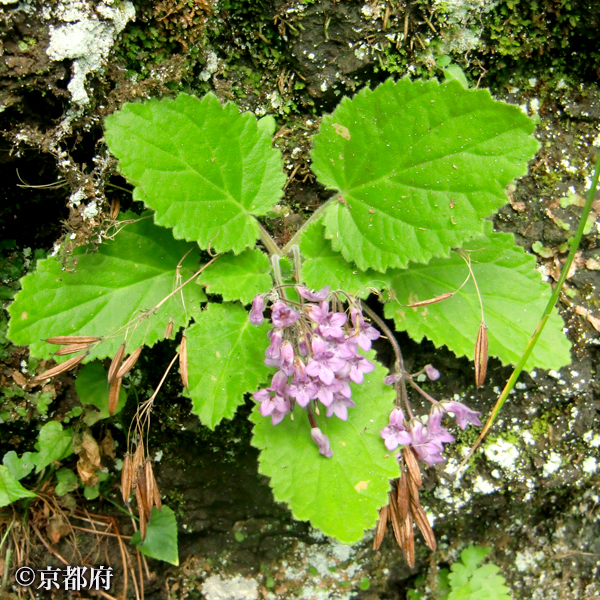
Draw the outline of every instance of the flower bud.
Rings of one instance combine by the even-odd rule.
[[[254,299],[252,304],[252,308],[249,315],[250,321],[253,325],[259,325],[263,323],[264,319],[263,315],[264,305],[264,300],[262,295],[257,295]]]
[[[311,428],[311,436],[314,442],[318,445],[319,449],[319,453],[328,458],[330,458],[334,455],[330,447],[330,443],[329,438],[317,427]]]
[[[429,364],[425,366],[425,370],[427,377],[432,381],[439,379],[441,373],[430,364]]]
[[[384,380],[384,384],[388,385],[392,385],[399,381],[399,375],[397,373],[386,376]]]

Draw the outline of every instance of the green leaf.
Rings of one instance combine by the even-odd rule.
[[[246,309],[236,304],[210,304],[196,319],[196,323],[187,330],[187,346],[189,381],[189,395],[193,403],[192,412],[198,416],[204,425],[212,429],[224,418],[232,418],[238,406],[243,403],[245,392],[254,392],[260,384],[267,380],[272,369],[263,364],[263,353],[269,343],[267,335],[269,327],[266,323],[258,327],[251,324]]]
[[[62,424],[56,421],[50,421],[42,426],[38,435],[38,440],[35,446],[38,451],[33,457],[36,467],[36,473],[38,473],[45,467],[56,461],[60,461],[67,457],[73,453],[73,431],[70,429],[63,429]]]
[[[63,467],[56,472],[57,482],[55,489],[56,495],[60,497],[72,491],[76,490],[79,486],[79,479],[71,469],[65,468]]]
[[[334,289],[342,289],[348,293],[364,299],[371,293],[369,288],[381,289],[386,286],[381,274],[371,269],[362,271],[350,263],[339,253],[333,250],[330,243],[325,237],[324,226],[320,223],[315,223],[310,225],[302,235],[300,246],[303,259],[302,272],[302,278],[308,287],[317,290],[329,285]]]
[[[22,498],[31,498],[36,497],[36,494],[24,488],[10,472],[6,466],[0,465],[0,507],[6,506]]]
[[[541,275],[535,270],[536,259],[514,244],[514,237],[510,234],[494,232],[491,223],[487,222],[485,236],[467,243],[464,249],[469,250],[473,268],[482,297],[489,344],[489,355],[498,357],[504,364],[517,362],[537,325],[551,293],[550,287],[541,281]],[[442,302],[413,309],[400,306],[413,302],[426,300],[458,289],[468,275],[467,266],[459,254],[455,252],[449,259],[432,259],[428,265],[412,264],[409,269],[389,272],[390,286],[398,299],[385,305],[385,317],[394,319],[397,330],[405,330],[418,342],[425,336],[438,346],[446,345],[457,355],[466,355],[473,360],[475,343],[481,317],[476,290],[471,279],[454,297]],[[530,370],[535,367],[557,369],[570,363],[570,345],[562,330],[565,325],[555,309],[525,367]]]
[[[181,93],[176,99],[153,99],[144,103],[130,103],[106,119],[106,139],[111,151],[119,160],[119,169],[135,186],[134,199],[141,200],[156,211],[156,223],[173,228],[175,237],[197,242],[203,248],[211,247],[218,252],[232,251],[239,253],[248,246],[253,246],[258,236],[258,226],[252,215],[265,215],[281,197],[285,176],[282,171],[281,152],[271,147],[271,136],[268,127],[258,127],[255,116],[250,113],[241,113],[233,103],[222,105],[213,93],[201,99]]]
[[[33,469],[35,465],[34,458],[34,453],[26,452],[19,458],[15,451],[8,451],[3,458],[3,465],[7,467],[11,475],[18,480],[22,479],[28,475]]]
[[[482,220],[507,202],[505,187],[516,177],[523,175],[539,144],[531,135],[535,126],[518,108],[494,101],[487,90],[465,90],[457,80],[440,84],[433,80],[412,82],[406,78],[396,82],[389,80],[374,90],[365,88],[352,99],[344,98],[333,114],[323,117],[319,133],[314,139],[313,168],[321,184],[340,193],[327,211],[324,222],[334,248],[365,271],[369,267],[383,272],[390,267],[406,267],[409,261],[426,263],[432,256],[447,256],[450,249],[483,232]]]
[[[167,562],[176,566],[179,566],[178,550],[177,527],[175,515],[171,509],[164,505],[160,511],[155,507],[153,508],[146,532],[146,539],[142,541],[139,531],[134,534],[130,543],[137,546],[141,553],[149,557]]]
[[[227,254],[218,258],[216,262],[210,265],[199,277],[199,283],[205,284],[206,292],[213,294],[220,294],[227,301],[241,300],[245,304],[250,303],[256,294],[268,292],[272,287],[272,282],[269,258],[265,253],[257,250],[247,250],[239,255]]]
[[[387,423],[394,399],[394,390],[382,383],[387,370],[377,364],[376,369],[365,377],[364,383],[360,385],[351,384],[356,407],[349,410],[349,419],[346,423],[337,418],[317,417],[319,427],[329,438],[333,454],[333,458],[325,458],[318,453],[318,448],[312,440],[306,411],[296,407],[293,420],[287,417],[275,427],[255,409],[250,417],[254,424],[252,444],[261,450],[259,461],[259,471],[270,478],[275,500],[288,503],[296,519],[310,521],[313,526],[345,543],[352,543],[362,539],[365,530],[374,526],[378,517],[378,509],[388,502],[389,481],[399,474],[398,464],[392,453],[387,453],[379,432]],[[374,351],[367,356],[373,361]]]
[[[99,361],[95,361],[84,366],[79,373],[75,381],[75,388],[82,405],[92,405],[98,408],[100,412],[86,414],[85,420],[89,427],[99,420],[111,417],[108,410],[109,388],[107,378],[107,372],[104,367]],[[123,388],[121,388],[116,409],[115,414],[122,410],[127,400],[127,394]]]
[[[149,215],[124,227],[113,241],[102,243],[96,253],[83,249],[76,251],[77,261],[76,272],[66,272],[57,258],[49,258],[38,261],[37,270],[22,278],[22,288],[9,308],[10,317],[9,336],[15,344],[28,345],[33,356],[50,358],[58,348],[43,341],[46,338],[59,335],[77,335],[106,336],[118,331],[122,333],[104,341],[92,350],[86,360],[114,355],[128,331],[128,352],[143,344],[151,346],[163,337],[167,323],[172,319],[176,329],[186,324],[187,319],[179,293],[170,298],[158,311],[139,321],[140,312],[150,310],[176,288],[176,266],[191,248],[179,272],[185,282],[197,269],[199,251],[187,243],[174,240],[170,231],[153,224]],[[187,309],[196,308],[206,299],[201,287],[197,285],[189,285],[182,289]],[[137,218],[130,213],[123,218]]]
[[[504,577],[497,575],[500,569],[495,565],[489,564],[478,567],[478,565],[489,552],[489,548],[469,547],[461,553],[462,562],[454,563],[451,567],[452,572],[447,576],[452,589],[448,596],[448,600],[511,600],[510,591],[506,586]]]
[[[91,501],[97,499],[100,495],[99,484],[95,485],[97,486],[84,486],[83,491],[84,496],[86,499]]]

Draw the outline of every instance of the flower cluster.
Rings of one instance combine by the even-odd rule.
[[[350,305],[349,316],[341,310],[342,304],[335,293],[330,293],[328,286],[316,292],[299,285],[295,287],[300,297],[299,303],[280,297],[271,305],[271,322],[274,327],[269,333],[270,343],[265,352],[265,364],[278,368],[273,378],[270,386],[255,393],[254,398],[260,405],[260,411],[263,416],[270,416],[274,425],[279,424],[295,404],[308,409],[314,431],[312,409],[319,415],[319,403],[325,408],[327,417],[336,416],[345,421],[348,417],[348,409],[354,406],[351,396],[350,381],[359,384],[363,382],[364,374],[372,371],[376,367],[357,351],[359,347],[365,351],[370,350],[372,341],[379,338],[380,332],[365,321],[361,310],[358,306]],[[264,297],[260,294],[254,300],[249,320],[256,325],[263,323]],[[328,456],[331,452],[325,443],[318,443],[321,453]],[[337,309],[333,311],[330,303]]]
[[[418,458],[430,465],[444,461],[442,454],[444,444],[454,441],[452,434],[440,424],[445,413],[449,413],[455,416],[458,426],[464,430],[469,422],[480,427],[481,423],[478,417],[481,413],[472,410],[462,403],[454,401],[443,401],[434,404],[429,415],[426,426],[419,419],[411,419],[405,426],[403,410],[396,408],[390,414],[389,424],[381,430],[381,437],[385,440],[385,444],[389,451],[393,451],[400,445],[404,446],[409,445],[415,452]]]

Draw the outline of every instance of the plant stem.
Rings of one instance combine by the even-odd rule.
[[[399,376],[399,381],[395,383],[396,394],[397,396],[396,405],[399,409],[403,403],[410,418],[412,418],[412,412],[409,405],[405,379],[405,370],[402,353],[399,345],[393,333],[381,318],[373,311],[368,306],[364,301],[361,301],[362,308],[372,320],[376,322],[380,329],[384,332],[393,348],[396,358],[396,371]]]
[[[335,197],[333,197],[327,201],[316,210],[282,249],[281,252],[283,255],[287,255],[294,244],[298,244],[301,236],[311,224],[318,220],[329,205],[331,204]]]
[[[267,249],[270,255],[276,255],[281,256],[282,252],[275,242],[271,237],[264,227],[263,227],[257,219],[257,223],[261,240]]]
[[[544,310],[541,318],[527,345],[523,354],[514,369],[491,413],[478,439],[458,468],[460,469],[467,463],[486,435],[515,385],[541,334],[560,295],[581,241],[588,217],[593,204],[600,176],[600,153],[599,151],[592,181],[579,223],[577,230],[570,243],[570,250],[552,294]]]

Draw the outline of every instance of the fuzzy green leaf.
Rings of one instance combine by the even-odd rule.
[[[144,103],[130,103],[106,119],[106,139],[112,153],[119,158],[119,170],[135,185],[134,198],[156,210],[156,223],[173,228],[175,237],[197,242],[203,248],[213,247],[218,253],[233,250],[236,254],[254,244],[258,236],[258,226],[252,215],[265,215],[280,198],[285,180],[279,151],[271,147],[271,136],[267,127],[258,127],[253,113],[241,113],[233,103],[222,105],[213,93],[201,99],[181,93],[176,99],[153,99]]]
[[[362,538],[365,530],[374,526],[378,517],[378,509],[388,502],[389,481],[399,474],[398,464],[392,453],[387,453],[379,432],[387,423],[390,411],[393,407],[394,391],[382,383],[387,370],[377,364],[376,370],[365,376],[364,384],[358,385],[352,384],[352,396],[357,406],[349,410],[349,419],[346,423],[335,417],[317,417],[318,425],[325,434],[329,436],[333,457],[325,458],[318,453],[318,448],[312,440],[306,411],[296,407],[293,421],[288,416],[278,426],[273,426],[270,419],[262,416],[257,409],[250,415],[254,424],[252,444],[261,450],[259,461],[260,472],[270,477],[275,499],[288,504],[296,519],[310,521],[313,526],[345,543],[356,542]],[[368,357],[373,360],[374,352]]]
[[[550,287],[541,281],[541,276],[535,269],[536,259],[516,246],[512,235],[494,232],[491,223],[487,222],[485,236],[467,243],[464,248],[470,251],[472,266],[482,296],[489,343],[489,355],[498,357],[504,364],[517,362],[537,325],[551,293]],[[385,305],[385,316],[395,320],[397,330],[405,330],[417,341],[426,336],[438,346],[447,345],[456,355],[465,355],[472,359],[481,316],[476,290],[471,279],[454,297],[439,303],[415,308],[407,308],[401,305],[429,299],[458,289],[468,275],[467,266],[459,254],[455,253],[446,259],[432,259],[428,265],[412,264],[409,269],[392,271],[386,274],[397,299]],[[562,330],[565,325],[555,309],[525,367],[530,370],[535,367],[556,369],[570,363],[570,345]]]
[[[0,507],[6,506],[22,498],[31,498],[36,497],[36,494],[24,488],[10,472],[6,466],[0,465]]]
[[[73,453],[73,431],[70,429],[63,429],[62,424],[57,421],[50,421],[42,426],[38,435],[38,440],[35,446],[38,451],[32,457],[35,462],[36,468],[36,473],[38,473],[45,467],[56,461],[60,461],[67,457]]]
[[[303,258],[302,278],[308,287],[317,290],[329,285],[334,289],[342,289],[348,293],[364,299],[370,294],[369,288],[381,289],[386,286],[381,274],[371,269],[362,271],[350,263],[339,253],[333,250],[330,243],[325,237],[325,230],[321,223],[310,224],[302,236],[300,247]]]
[[[258,327],[251,324],[246,309],[236,304],[209,304],[206,310],[196,317],[196,323],[187,330],[187,345],[189,384],[189,394],[193,403],[192,412],[198,416],[204,425],[212,429],[224,418],[232,418],[239,405],[243,403],[245,393],[255,391],[259,385],[268,379],[270,370],[263,362],[263,353],[269,343],[267,335],[269,327],[266,323]]]
[[[227,301],[241,300],[245,304],[250,303],[256,294],[268,292],[272,286],[272,279],[270,273],[270,264],[267,254],[257,250],[247,250],[239,255],[227,254],[220,257],[201,274],[198,282],[204,284],[207,292],[213,294],[220,294]]]
[[[365,88],[352,99],[344,98],[333,113],[323,118],[319,134],[314,138],[313,168],[322,184],[340,193],[327,211],[324,222],[334,248],[365,271],[369,267],[383,272],[390,267],[406,267],[410,261],[425,263],[433,256],[447,256],[451,248],[483,233],[482,219],[494,212],[507,201],[505,187],[516,177],[523,175],[539,144],[531,135],[535,126],[519,109],[493,100],[487,90],[465,90],[459,82],[411,81],[406,78],[396,82],[389,80],[374,90]]]
[[[84,366],[79,373],[75,381],[75,387],[82,405],[92,405],[98,408],[100,412],[89,413],[83,418],[87,425],[90,426],[99,420],[111,417],[108,409],[109,389],[106,370],[100,362],[96,361]],[[125,405],[127,398],[127,394],[121,386],[115,414],[121,411]]]
[[[174,240],[170,230],[153,225],[151,217],[147,217],[124,227],[114,240],[101,244],[96,252],[77,251],[76,272],[63,271],[60,260],[53,257],[38,261],[37,270],[22,278],[22,288],[9,308],[10,317],[9,336],[15,344],[29,345],[32,356],[47,358],[52,356],[58,347],[45,343],[44,338],[60,335],[86,335],[103,337],[119,331],[121,335],[117,335],[105,341],[92,350],[86,360],[114,355],[128,331],[128,352],[144,343],[150,347],[163,337],[167,323],[172,319],[176,330],[187,323],[179,292],[169,299],[158,311],[135,323],[142,311],[150,310],[172,291],[176,284],[176,267],[185,254],[191,249],[179,271],[184,281],[195,272],[198,261],[198,250],[188,243]],[[206,298],[201,287],[197,285],[189,285],[182,289],[187,309],[197,308]],[[123,217],[136,218],[132,213]],[[128,330],[126,324],[132,322]]]
[[[80,481],[79,479],[73,470],[63,467],[56,472],[57,483],[55,489],[55,494],[60,497],[79,488]]]
[[[167,506],[164,505],[160,511],[155,507],[152,509],[151,518],[147,526],[145,541],[141,541],[141,536],[139,531],[134,534],[130,543],[137,546],[141,553],[149,557],[167,562],[176,566],[179,566],[177,528],[176,517],[172,510]]]

